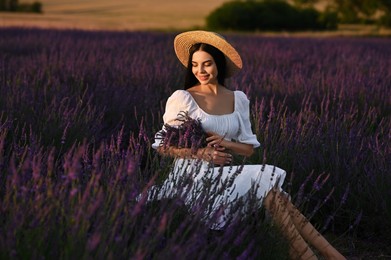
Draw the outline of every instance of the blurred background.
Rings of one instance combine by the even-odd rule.
[[[77,28],[93,30],[149,30],[170,31],[203,28],[208,28],[216,30],[225,30],[267,32],[306,32],[307,35],[315,32],[326,31],[330,34],[377,35],[391,35],[391,1],[387,0],[273,0],[253,1],[205,0],[192,1],[172,0],[145,0],[141,1],[135,0],[36,0],[0,0],[0,26],[11,26],[55,28]],[[309,27],[291,28],[285,24],[313,24],[319,22],[323,25],[313,28]],[[294,19],[290,6],[300,11],[300,15]],[[259,11],[259,4],[266,4],[266,8]],[[265,27],[265,24],[275,23],[274,27]],[[258,22],[262,26],[253,26]],[[258,21],[260,18],[267,21]]]
[[[94,29],[127,30],[143,30],[150,29],[166,30],[202,26],[208,13],[226,1],[222,0],[201,0],[195,1],[167,0],[163,1],[159,0],[109,0],[40,0],[42,7],[42,14],[33,14],[31,13],[22,15],[16,12],[5,12],[1,13],[1,25],[10,25],[35,26],[57,28],[77,28]],[[10,1],[8,0],[0,0],[1,1]]]

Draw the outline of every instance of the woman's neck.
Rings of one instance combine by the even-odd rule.
[[[198,85],[197,88],[198,91],[205,93],[217,95],[225,88],[217,84],[207,84],[205,85]]]

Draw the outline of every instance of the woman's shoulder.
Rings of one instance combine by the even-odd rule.
[[[175,90],[171,95],[169,98],[181,98],[188,97],[189,94],[188,91],[179,89],[180,90]]]
[[[235,92],[235,97],[239,98],[241,100],[248,100],[248,99],[247,95],[243,92],[244,91],[238,90],[233,91]]]
[[[185,90],[175,90],[168,99],[168,101],[172,102],[174,101],[179,102],[183,102],[187,103],[191,102],[190,96],[191,97],[189,92]]]
[[[171,105],[184,106],[191,106],[192,104],[190,93],[185,90],[175,90],[167,100],[167,104]]]
[[[235,103],[237,107],[240,111],[245,111],[249,105],[249,100],[247,96],[244,92],[239,90],[235,90]]]

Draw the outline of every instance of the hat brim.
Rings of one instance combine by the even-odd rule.
[[[190,53],[189,52],[190,48],[195,44],[200,43],[205,43],[213,46],[220,50],[224,54],[226,58],[226,77],[230,77],[232,76],[242,69],[242,62],[241,58],[239,54],[232,45],[227,42],[223,37],[213,32],[203,31],[197,30],[199,31],[191,31],[182,33],[176,36],[174,40],[174,46],[175,52],[178,58],[183,65],[187,68]]]

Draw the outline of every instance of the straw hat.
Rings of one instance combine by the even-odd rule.
[[[189,52],[190,48],[195,44],[200,43],[205,43],[213,46],[220,50],[224,54],[226,58],[226,77],[230,77],[240,70],[242,67],[242,61],[239,53],[235,50],[233,46],[226,41],[222,36],[216,33],[212,32],[197,30],[199,31],[190,31],[182,33],[176,36],[174,40],[174,46],[175,52],[178,58],[183,65],[187,68],[190,53]]]

